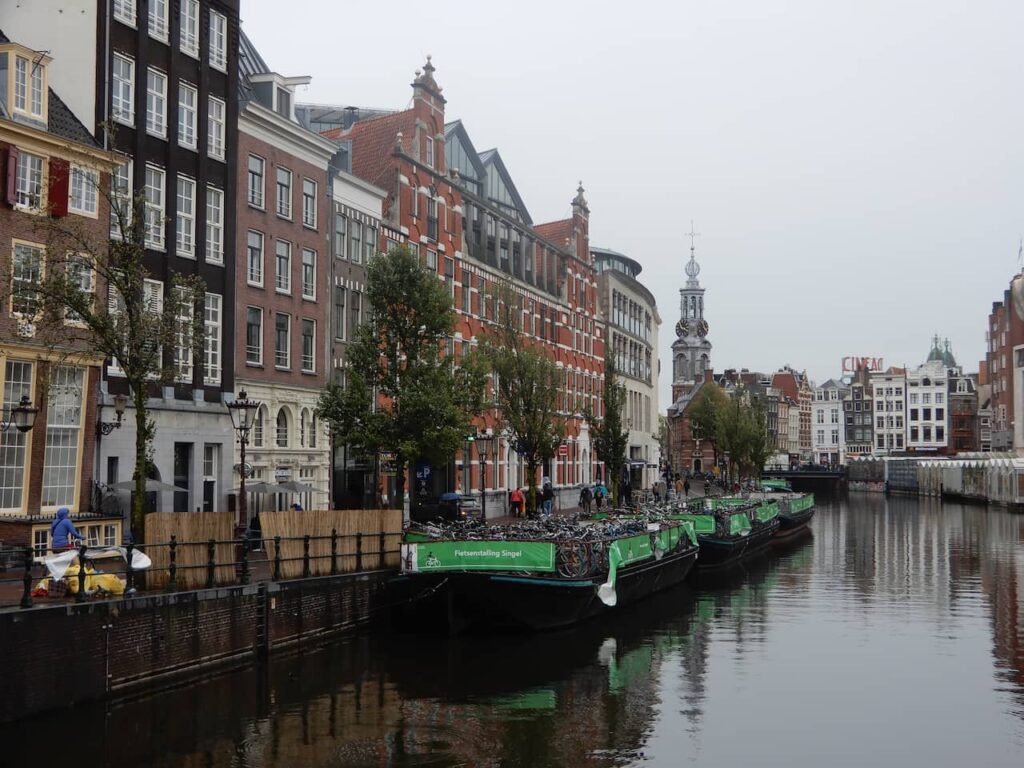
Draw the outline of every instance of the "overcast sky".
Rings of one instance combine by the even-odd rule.
[[[242,0],[243,27],[273,69],[284,75],[312,75],[313,81],[298,100],[400,109],[409,105],[413,73],[430,53],[447,100],[446,119],[462,119],[479,151],[497,145],[535,222],[567,218],[577,181],[582,178],[591,210],[591,243],[624,252],[645,265],[640,279],[655,293],[661,314],[662,410],[667,406],[671,345],[693,218],[715,370],[739,366],[768,372],[788,362],[820,381],[839,374],[843,355],[881,356],[887,364],[922,363],[934,332],[950,337],[956,359],[973,372],[983,355],[987,314],[1018,268],[1018,245],[1024,222],[1024,2],[755,0],[606,3],[597,1],[323,3],[317,0]]]

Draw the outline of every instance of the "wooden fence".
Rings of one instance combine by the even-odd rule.
[[[357,571],[361,565],[362,571],[399,566],[399,549],[402,527],[402,510],[370,510],[358,509],[353,510],[281,511],[260,513],[260,523],[269,561],[276,557],[274,538],[280,535],[281,576],[286,579],[302,577],[304,565],[304,536],[309,534],[309,561],[310,575],[326,575],[331,573],[331,530],[337,531],[337,568],[339,573]],[[383,537],[385,555],[381,555],[381,532]],[[361,544],[361,559],[357,554],[357,547]],[[362,534],[361,542],[356,534]]]
[[[182,589],[196,589],[206,586],[208,578],[208,564],[211,558],[208,543],[211,539],[217,542],[214,546],[213,561],[219,564],[214,568],[214,583],[219,584],[233,584],[237,578],[233,563],[236,559],[236,546],[233,542],[235,514],[223,512],[206,512],[184,513],[163,512],[146,514],[145,527],[147,540],[157,544],[143,547],[153,563],[146,576],[146,588],[166,588],[169,579],[170,551],[169,543],[172,535],[176,537],[177,543],[175,555],[177,588]]]

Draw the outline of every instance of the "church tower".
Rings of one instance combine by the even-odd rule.
[[[710,356],[712,344],[707,339],[709,326],[704,314],[704,290],[697,279],[701,269],[695,258],[694,238],[696,234],[691,231],[690,259],[685,268],[687,279],[685,285],[680,290],[680,317],[675,327],[676,339],[672,345],[672,393],[674,401],[693,389],[695,385],[705,379],[705,373],[711,370]]]

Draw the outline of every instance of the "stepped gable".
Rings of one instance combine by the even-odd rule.
[[[415,127],[415,115],[413,109],[393,114],[359,121],[346,131],[340,128],[332,129],[323,133],[326,138],[334,140],[343,139],[351,140],[353,146],[352,159],[352,170],[353,174],[373,184],[389,190],[392,185],[386,181],[387,174],[393,170],[393,154],[398,142],[398,134],[402,134],[402,149],[411,153],[411,143]]]

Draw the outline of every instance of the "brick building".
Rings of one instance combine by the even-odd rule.
[[[80,528],[92,543],[120,543],[121,520],[86,515],[92,508],[92,474],[96,440],[97,401],[103,360],[90,351],[87,332],[69,316],[63,320],[58,340],[38,323],[41,309],[37,294],[3,289],[0,316],[0,389],[3,393],[2,416],[6,426],[24,396],[38,409],[33,429],[24,433],[11,426],[0,434],[0,539],[9,544],[32,544],[40,556],[49,548],[49,522],[58,507],[66,506],[79,521]],[[0,211],[0,275],[12,281],[11,288],[28,288],[48,270],[76,268],[85,291],[97,291],[95,275],[87,260],[76,262],[53,250],[67,246],[55,229],[77,233],[95,243],[106,240],[110,208],[106,200],[113,160],[49,85],[51,68],[56,58],[0,35],[0,137],[0,162],[6,183]]]
[[[1024,272],[1013,277],[1001,300],[993,303],[987,324],[985,368],[990,386],[991,432],[991,451],[1012,450],[1024,446],[1024,423],[1018,425],[1016,414],[1024,405],[1021,401],[1024,396],[1024,381],[1021,376],[1024,371]]]

